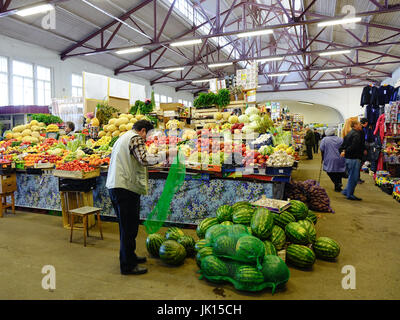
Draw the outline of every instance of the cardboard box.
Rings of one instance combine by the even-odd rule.
[[[183,104],[179,103],[160,103],[160,110],[164,111],[162,112],[169,111],[178,111],[179,109],[184,107]]]

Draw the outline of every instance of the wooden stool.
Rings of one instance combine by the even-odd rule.
[[[69,211],[70,216],[71,220],[70,227],[70,242],[72,242],[73,229],[74,223],[74,217],[75,215],[80,216],[83,218],[83,222],[84,242],[84,246],[86,246],[86,236],[89,236],[88,221],[88,216],[95,214],[97,215],[97,220],[101,238],[103,241],[102,225],[101,227],[100,213],[101,209],[95,207],[86,206],[78,208]]]
[[[12,208],[12,212],[15,216],[15,199],[14,192],[8,192],[6,193],[1,193],[0,195],[1,199],[0,204],[0,217],[3,217],[3,211],[7,212],[7,208]],[[11,203],[7,203],[7,197],[10,196],[11,198]]]

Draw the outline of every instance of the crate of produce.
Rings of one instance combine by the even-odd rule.
[[[97,177],[100,175],[100,168],[97,168],[92,171],[87,172],[82,170],[72,171],[62,170],[56,169],[53,171],[53,175],[61,178],[78,179],[88,179],[92,178]]]
[[[51,169],[55,167],[56,166],[52,163],[35,163],[34,166],[34,168],[39,169]]]
[[[286,176],[290,176],[292,172],[293,168],[294,167],[266,167],[266,171],[265,174],[268,175]]]
[[[273,199],[266,198],[265,196],[261,196],[263,197],[256,201],[251,203],[254,206],[259,207],[263,207],[273,212],[280,213],[285,210],[288,209],[291,205],[289,201]]]

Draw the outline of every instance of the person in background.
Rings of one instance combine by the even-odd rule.
[[[320,139],[321,141],[321,136],[319,132],[318,133],[317,129],[314,129],[315,144],[314,145],[314,153],[317,154],[318,152],[319,144]]]
[[[327,174],[329,176],[335,187],[334,190],[338,192],[342,191],[342,179],[345,174],[346,164],[344,158],[340,156],[339,149],[343,142],[343,139],[335,135],[335,129],[331,128],[328,128],[325,133],[327,135],[321,141],[320,148],[322,156],[323,165],[323,169]]]
[[[305,142],[307,153],[308,160],[312,160],[313,158],[313,149],[315,145],[315,139],[313,131],[312,132],[311,128],[307,127],[306,132],[305,138]]]
[[[68,121],[68,122],[66,123],[65,132],[67,136],[71,136],[74,132],[75,130],[75,126],[73,122]]]
[[[322,136],[321,135],[321,140],[326,137],[326,130],[324,130]]]
[[[360,174],[361,163],[363,156],[367,153],[365,148],[364,141],[362,137],[362,127],[361,123],[357,120],[352,120],[350,125],[352,129],[344,138],[343,144],[341,145],[339,149],[341,157],[345,157],[346,169],[348,176],[348,180],[346,188],[342,192],[348,200],[363,200],[355,196],[354,193]]]
[[[140,120],[134,124],[132,130],[127,132],[117,140],[113,147],[106,183],[114,210],[118,218],[120,235],[120,272],[124,275],[134,275],[146,273],[147,269],[138,265],[146,262],[146,257],[137,256],[135,252],[136,248],[136,239],[139,227],[140,211],[140,195],[147,195],[148,176],[146,167],[160,162],[165,159],[166,154],[159,153],[157,157],[146,152],[145,142],[147,133],[154,128],[152,123],[146,120]]]

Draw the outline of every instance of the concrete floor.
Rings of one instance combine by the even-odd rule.
[[[87,248],[83,247],[83,237],[81,232],[74,233],[74,243],[69,243],[69,231],[63,228],[61,217],[21,212],[15,216],[8,214],[0,221],[0,299],[190,299],[261,299],[265,300],[286,299],[400,299],[400,246],[400,204],[374,186],[372,177],[361,174],[366,183],[357,187],[356,194],[364,199],[360,202],[347,201],[341,194],[333,192],[333,186],[326,174],[322,173],[321,183],[328,191],[335,214],[322,213],[316,227],[318,236],[330,236],[340,243],[342,251],[338,261],[334,263],[317,260],[312,271],[303,271],[290,267],[291,277],[285,288],[272,295],[269,290],[259,293],[250,293],[238,292],[229,284],[222,286],[223,290],[217,290],[219,286],[198,279],[197,266],[194,259],[186,259],[182,267],[167,267],[159,259],[148,258],[147,266],[149,270],[147,274],[139,276],[121,276],[119,272],[118,257],[119,245],[118,224],[109,222],[103,223],[105,241],[100,241],[97,229],[92,229]],[[294,176],[295,180],[318,179],[320,159],[302,161]],[[43,276],[41,272],[43,265],[53,265],[56,270],[56,289],[52,291],[43,290],[41,286]],[[353,265],[356,270],[356,289],[344,290],[341,285],[344,275],[340,272],[345,265]],[[138,238],[138,254],[148,255],[145,248],[145,231],[141,226]],[[195,236],[194,230],[187,230],[188,234]]]

